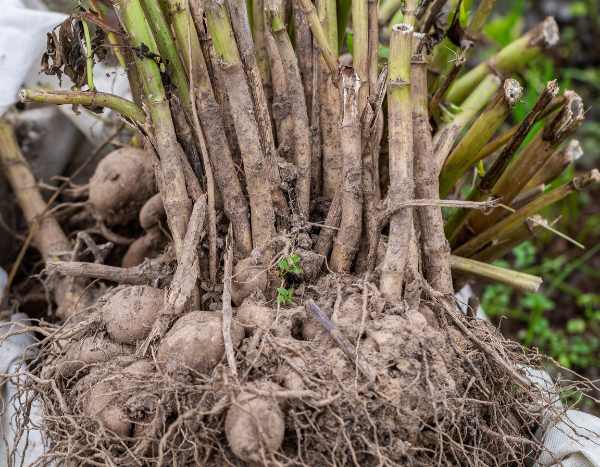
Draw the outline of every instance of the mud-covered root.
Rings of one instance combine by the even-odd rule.
[[[186,370],[206,374],[210,372],[221,360],[225,353],[222,318],[220,313],[204,311],[193,311],[179,318],[161,341],[157,353],[157,359],[162,368],[165,368],[168,372]],[[238,347],[244,336],[243,327],[234,321],[231,327],[231,334],[234,347]]]
[[[127,223],[135,219],[145,202],[157,192],[153,162],[149,154],[143,150],[131,147],[125,147],[116,150],[107,155],[98,165],[94,174],[90,180],[89,199],[94,214],[97,219],[109,225],[118,225]]]
[[[109,335],[115,342],[127,344],[131,344],[147,337],[163,306],[164,298],[164,290],[146,286],[131,286],[122,288],[108,298],[102,309],[103,320]]]
[[[263,382],[250,384],[241,392],[229,408],[225,421],[225,432],[229,446],[235,455],[243,461],[268,465],[267,461],[282,445],[285,432],[285,422],[283,413],[276,398],[265,395],[271,391],[282,390],[277,384]],[[255,390],[260,390],[260,395],[256,394]]]

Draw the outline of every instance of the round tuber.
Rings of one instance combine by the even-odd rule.
[[[222,317],[220,313],[201,311],[193,311],[180,318],[175,323],[160,343],[157,354],[157,359],[160,364],[165,365],[168,370],[188,369],[202,373],[208,373],[220,362],[224,355],[225,351],[222,323]],[[235,320],[231,326],[231,334],[234,347],[238,346],[243,338],[244,334],[243,328]]]
[[[246,298],[241,305],[237,308],[236,317],[237,321],[245,328],[250,330],[255,329],[268,330],[272,325],[275,317],[274,312],[271,308],[261,305],[250,298]]]
[[[104,322],[109,336],[115,341],[121,343],[134,343],[138,340],[144,339],[149,333],[163,305],[164,295],[163,290],[147,286],[129,286],[120,290],[110,297],[102,309]]]
[[[109,339],[101,335],[94,335],[83,338],[81,341],[72,342],[67,348],[65,354],[61,359],[57,366],[57,373],[65,378],[69,378],[78,371],[89,365],[109,361],[115,357],[132,353],[132,348],[128,346],[113,342]]]
[[[256,263],[255,258],[249,257],[238,262],[234,267],[231,294],[232,300],[236,306],[240,306],[244,299],[248,297],[256,291],[264,291],[267,286],[267,278],[266,269],[261,265]]]
[[[230,448],[239,459],[246,462],[262,462],[265,456],[278,450],[283,442],[285,427],[284,417],[280,407],[275,399],[256,395],[249,392],[242,392],[228,411],[225,422],[225,432]],[[263,387],[273,390],[281,389],[276,384],[270,384]]]
[[[123,225],[135,219],[144,203],[157,192],[154,174],[153,161],[147,152],[137,148],[125,147],[116,150],[107,155],[98,165],[94,174],[90,180],[89,198],[95,217],[108,225]]]

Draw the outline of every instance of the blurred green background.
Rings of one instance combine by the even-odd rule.
[[[599,379],[600,372],[600,188],[595,190],[573,195],[544,213],[547,219],[559,219],[556,228],[587,247],[583,250],[549,232],[541,232],[536,238],[521,245],[498,264],[542,276],[545,282],[539,293],[520,293],[502,285],[489,285],[481,289],[481,301],[486,312],[505,334],[516,338],[526,345],[538,348],[566,367],[577,371],[591,379]],[[500,0],[496,12],[484,31],[486,44],[478,59],[483,58],[515,39],[534,24],[550,14],[556,18],[561,30],[561,44],[520,77],[527,90],[522,101],[514,110],[514,117],[517,121],[532,107],[538,91],[551,79],[558,78],[561,89],[573,89],[582,96],[586,105],[586,121],[576,135],[584,150],[584,155],[561,176],[563,182],[571,178],[574,172],[600,166],[600,20],[597,0],[564,1]]]

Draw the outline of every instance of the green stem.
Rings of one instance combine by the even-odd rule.
[[[439,163],[441,165],[450,152],[460,134],[463,130],[477,115],[487,104],[497,91],[502,81],[496,75],[489,75],[484,79],[462,104],[460,112],[448,123],[442,126],[435,135],[433,140],[434,146],[434,152]]]
[[[389,172],[390,184],[388,196],[391,205],[396,205],[414,198],[413,159],[413,128],[411,84],[411,60],[413,52],[413,27],[407,23],[393,26],[390,45],[388,100],[389,154]],[[401,299],[408,253],[411,242],[413,228],[413,209],[409,208],[402,212],[394,214],[390,219],[389,239],[382,267],[380,290],[387,299]]]
[[[485,159],[497,151],[503,148],[507,143],[513,139],[520,127],[520,123],[515,125],[508,130],[498,136],[488,143],[480,150],[475,159],[475,163]],[[539,122],[564,104],[564,96],[555,96],[546,109],[536,118],[535,123]]]
[[[600,181],[600,173],[596,168],[590,172],[575,179],[569,183],[542,195],[512,214],[490,227],[455,250],[455,254],[468,257],[476,254],[489,243],[497,239],[501,235],[508,235],[516,229],[520,227],[528,218],[548,206],[562,199],[573,192],[581,190]]]
[[[144,124],[146,120],[146,116],[143,110],[133,102],[115,95],[93,91],[51,91],[41,90],[25,89],[21,91],[20,96],[22,102],[33,102],[45,104],[64,105],[80,105],[86,107],[106,107],[119,113],[124,117],[140,125]]]
[[[480,32],[485,24],[488,18],[493,10],[497,0],[481,0],[468,26],[468,32],[472,34],[476,34]]]
[[[504,204],[510,205],[517,196],[551,156],[561,143],[580,126],[584,118],[584,109],[582,100],[578,94],[568,90],[565,94],[567,102],[563,108],[534,138],[517,157],[513,157],[509,164],[501,174],[489,192],[492,197],[501,199]],[[470,229],[476,233],[481,232],[493,224],[505,214],[503,208],[497,208],[486,214],[474,213],[469,224]]]
[[[172,36],[170,27],[157,0],[142,0],[142,4],[149,24],[155,38],[161,58],[165,63],[171,79],[176,88],[176,92],[181,102],[185,112],[189,116],[191,112],[191,106],[189,86],[185,70]]]
[[[360,87],[358,95],[358,113],[359,119],[366,105],[369,94],[369,36],[368,13],[368,0],[352,0],[352,7],[353,48],[353,67],[358,76]]]
[[[558,93],[559,89],[556,81],[550,81],[540,95],[534,107],[519,124],[510,141],[504,148],[495,160],[484,176],[480,179],[476,188],[471,191],[468,197],[468,201],[479,201],[485,198],[491,191],[510,163],[513,157],[525,139],[527,135],[535,123],[547,109]],[[464,228],[471,218],[478,215],[465,209],[458,209],[450,218],[445,227],[447,236],[452,246],[456,246],[462,239],[463,232]]]
[[[464,136],[445,161],[440,178],[440,198],[445,198],[457,182],[471,166],[475,165],[478,152],[491,138],[498,128],[502,125],[509,114],[510,110],[521,97],[522,93],[522,88],[516,80],[508,79],[492,101],[469,128]]]
[[[390,19],[400,10],[404,0],[384,0],[380,6],[378,18],[381,25],[387,24]]]
[[[93,92],[95,89],[93,73],[93,68],[94,62],[93,57],[93,53],[90,34],[89,27],[86,21],[82,20],[81,22],[83,27],[85,44],[86,52],[86,75],[88,86],[88,90]]]
[[[331,20],[337,21],[336,13],[333,9],[333,14],[327,9],[327,17],[329,20],[327,23],[328,29],[326,30],[322,25],[316,9],[311,0],[297,0],[309,23],[315,41],[321,52],[323,58],[332,76],[337,76],[338,66],[338,58],[337,49],[332,47],[333,39],[337,44],[337,25],[335,29],[335,40],[333,36]]]
[[[543,281],[541,277],[535,276],[517,271],[488,264],[478,261],[454,255],[450,255],[450,260],[451,268],[456,272],[473,275],[494,281],[499,282],[524,291],[534,292],[538,291]]]
[[[536,234],[542,226],[548,222],[541,215],[535,215],[528,219],[518,228],[514,230],[507,235],[500,233],[498,240],[474,256],[473,259],[487,263],[491,263],[503,257],[508,254],[517,246],[525,241],[535,237]]]
[[[531,190],[540,185],[548,184],[559,176],[571,163],[580,158],[583,154],[583,150],[578,140],[574,139],[569,142],[565,148],[555,151],[554,153],[543,166],[527,183],[523,191]]]
[[[136,58],[136,64],[143,87],[145,100],[152,122],[154,142],[161,161],[161,171],[165,180],[163,198],[169,226],[173,237],[176,253],[179,259],[183,253],[183,242],[192,207],[187,191],[183,166],[185,155],[177,140],[169,105],[162,82],[159,66],[153,58]],[[147,22],[139,0],[117,0],[115,4],[115,10],[123,27],[129,36],[129,42],[132,47],[154,46],[155,42]]]
[[[460,104],[479,83],[490,73],[497,73],[503,75],[508,75],[527,67],[529,63],[543,52],[547,48],[554,46],[558,41],[559,37],[558,28],[553,18],[547,18],[526,34],[508,45],[486,62],[482,63],[471,70],[453,83],[445,97],[448,102],[456,105]]]

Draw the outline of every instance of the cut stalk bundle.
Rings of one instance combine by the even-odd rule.
[[[347,0],[112,0],[122,31],[110,31],[131,77],[135,103],[94,90],[89,24],[82,58],[90,91],[22,91],[22,101],[112,108],[144,138],[144,149],[122,148],[103,160],[90,182],[90,210],[60,224],[50,215],[6,125],[0,123],[0,156],[48,273],[62,284],[88,280],[89,300],[78,304],[57,293],[54,298],[71,323],[39,326],[41,354],[22,385],[42,403],[51,448],[44,461],[112,465],[277,465],[433,465],[447,458],[454,464],[519,464],[539,445],[528,430],[540,424],[540,395],[520,369],[538,363],[536,358],[504,342],[493,327],[461,315],[453,299],[454,286],[475,277],[529,291],[539,290],[541,278],[488,265],[541,228],[554,229],[538,212],[565,197],[600,180],[596,170],[547,191],[578,151],[575,143],[563,148],[583,118],[583,103],[577,95],[550,82],[524,120],[505,131],[504,126],[524,89],[511,75],[525,70],[532,59],[559,40],[555,22],[550,18],[479,66],[459,76],[464,63],[444,64],[450,37],[438,41],[445,13],[443,1]],[[495,1],[481,0],[457,46],[465,60]],[[466,200],[444,198],[463,184],[477,163],[479,176]],[[391,25],[389,61],[380,60],[380,38],[390,19],[402,21]],[[352,50],[346,50],[347,15],[351,15]],[[72,247],[68,235],[77,233],[88,248]],[[95,245],[96,235],[120,244],[108,255],[111,244]],[[445,223],[441,208],[456,210]],[[445,33],[456,39],[456,24]]]

